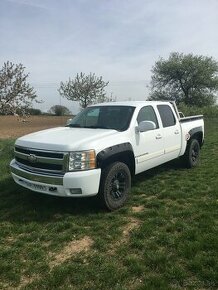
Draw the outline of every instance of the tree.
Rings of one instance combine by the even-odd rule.
[[[108,84],[110,82],[104,82],[102,78],[103,77],[97,77],[95,74],[91,73],[89,75],[85,75],[85,74],[81,72],[81,73],[76,75],[75,79],[70,79],[65,83],[61,82],[60,84],[60,88],[58,90],[61,96],[65,97],[69,100],[75,101],[79,101],[81,107],[84,108],[91,104],[100,102],[104,102],[110,100],[110,98],[106,97],[105,88]]]
[[[51,107],[48,112],[51,114],[53,114],[57,116],[70,115],[72,114],[70,110],[66,107],[61,105],[55,105]]]
[[[29,109],[26,109],[27,114],[32,115],[42,115],[42,111],[39,109],[31,108],[27,108]]]
[[[151,92],[148,100],[174,100],[178,103],[184,103],[187,105],[193,105],[200,106],[211,105],[215,103],[217,90],[218,90],[218,64],[212,57],[198,56],[191,54],[184,55],[183,53],[172,52],[166,61],[162,58],[157,61],[152,69]]]
[[[27,83],[27,79],[30,73],[24,73],[25,67],[21,64],[14,64],[8,61],[3,64],[3,66],[0,71],[0,113],[7,114],[16,113],[16,110],[23,108],[23,109],[31,107],[33,100],[36,100],[36,94],[33,88]]]

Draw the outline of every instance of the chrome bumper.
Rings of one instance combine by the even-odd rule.
[[[19,177],[24,178],[28,180],[42,183],[54,185],[62,185],[63,187],[63,176],[59,176],[57,175],[53,176],[49,175],[44,175],[36,173],[29,172],[21,168],[16,164],[15,160],[12,160],[11,164],[10,162],[10,166],[11,172]]]

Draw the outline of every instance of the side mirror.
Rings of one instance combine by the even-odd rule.
[[[143,121],[141,122],[140,122],[137,128],[138,128],[138,132],[143,132],[156,129],[156,124],[152,121]]]
[[[73,119],[68,119],[66,122],[66,126],[70,124],[72,120]]]

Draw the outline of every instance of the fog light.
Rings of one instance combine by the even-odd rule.
[[[71,188],[70,191],[71,194],[82,194],[82,192],[81,188]]]

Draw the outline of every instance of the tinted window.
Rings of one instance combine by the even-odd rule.
[[[157,107],[160,114],[161,119],[162,121],[163,127],[167,127],[172,126],[176,124],[176,120],[171,108],[167,105],[158,105]]]
[[[127,106],[92,106],[94,107],[89,107],[85,109],[76,116],[71,122],[68,126],[71,127],[89,128],[114,129],[119,131],[123,131],[126,130],[129,126],[135,107]]]
[[[159,127],[155,112],[152,106],[147,106],[140,109],[137,119],[138,123],[138,124],[143,121],[152,121],[156,124],[156,128],[160,128]]]

